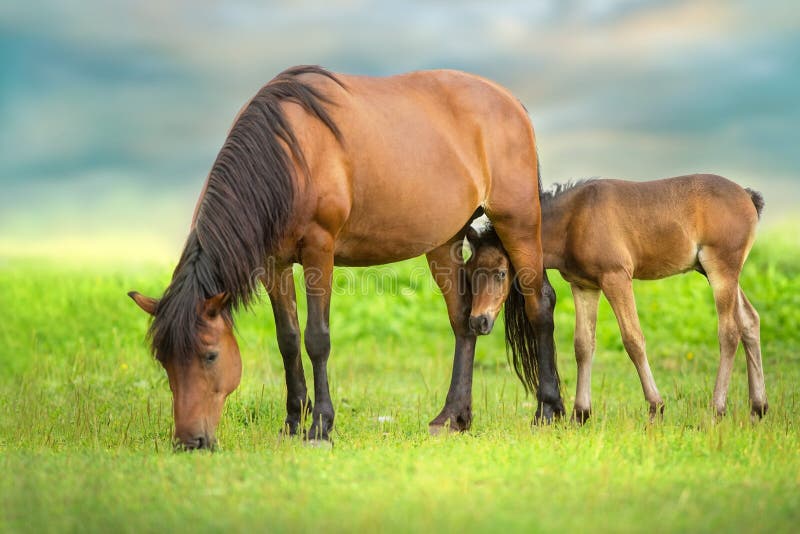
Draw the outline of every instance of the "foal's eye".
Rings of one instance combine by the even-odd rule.
[[[217,359],[219,355],[220,354],[216,351],[212,351],[205,354],[205,363],[208,364],[213,364]]]
[[[497,274],[498,279],[502,281],[503,280],[506,278],[507,271],[499,271]]]

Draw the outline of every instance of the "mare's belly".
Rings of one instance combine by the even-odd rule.
[[[449,205],[436,208],[401,211],[390,217],[362,217],[345,226],[338,236],[335,245],[334,260],[337,265],[354,266],[376,265],[400,261],[422,255],[448,242],[469,223],[476,207],[470,198]]]

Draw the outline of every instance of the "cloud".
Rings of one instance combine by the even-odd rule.
[[[800,117],[800,26],[793,1],[771,2],[768,9],[754,3],[710,1],[605,0],[485,3],[452,1],[395,3],[372,1],[298,2],[114,2],[68,3],[52,0],[33,10],[28,2],[12,1],[0,4],[0,112],[5,126],[0,131],[0,182],[17,185],[0,200],[0,208],[11,214],[36,207],[25,203],[27,184],[79,184],[81,176],[111,176],[130,191],[186,191],[200,185],[239,106],[276,72],[296,63],[318,63],[344,72],[383,75],[423,68],[460,68],[490,77],[509,87],[531,110],[548,178],[560,180],[589,173],[652,179],[672,173],[706,170],[791,181],[800,166],[794,127]],[[48,187],[36,189],[36,195],[50,195]]]

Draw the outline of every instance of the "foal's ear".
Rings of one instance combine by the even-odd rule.
[[[224,308],[230,300],[230,294],[226,292],[222,292],[206,300],[204,304],[203,311],[204,314],[211,318],[216,317]]]
[[[155,312],[158,302],[156,299],[149,297],[143,295],[135,291],[130,291],[128,295],[142,310],[151,315],[155,315]]]
[[[473,227],[469,225],[467,231],[466,236],[467,240],[472,244],[474,244],[478,242],[480,238],[478,231]]]

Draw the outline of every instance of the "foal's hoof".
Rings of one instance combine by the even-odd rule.
[[[561,419],[565,414],[565,410],[561,401],[560,400],[556,403],[540,402],[535,413],[532,423],[535,426],[550,425],[556,420]]]
[[[571,418],[571,422],[577,423],[581,425],[585,424],[589,420],[591,416],[591,408],[584,409],[575,407],[573,411]]]
[[[649,422],[652,423],[663,420],[664,408],[665,406],[663,402],[659,403],[651,404],[649,410]]]
[[[769,407],[767,401],[762,404],[753,404],[751,407],[751,418],[755,419],[759,419],[763,418],[766,414]]]

